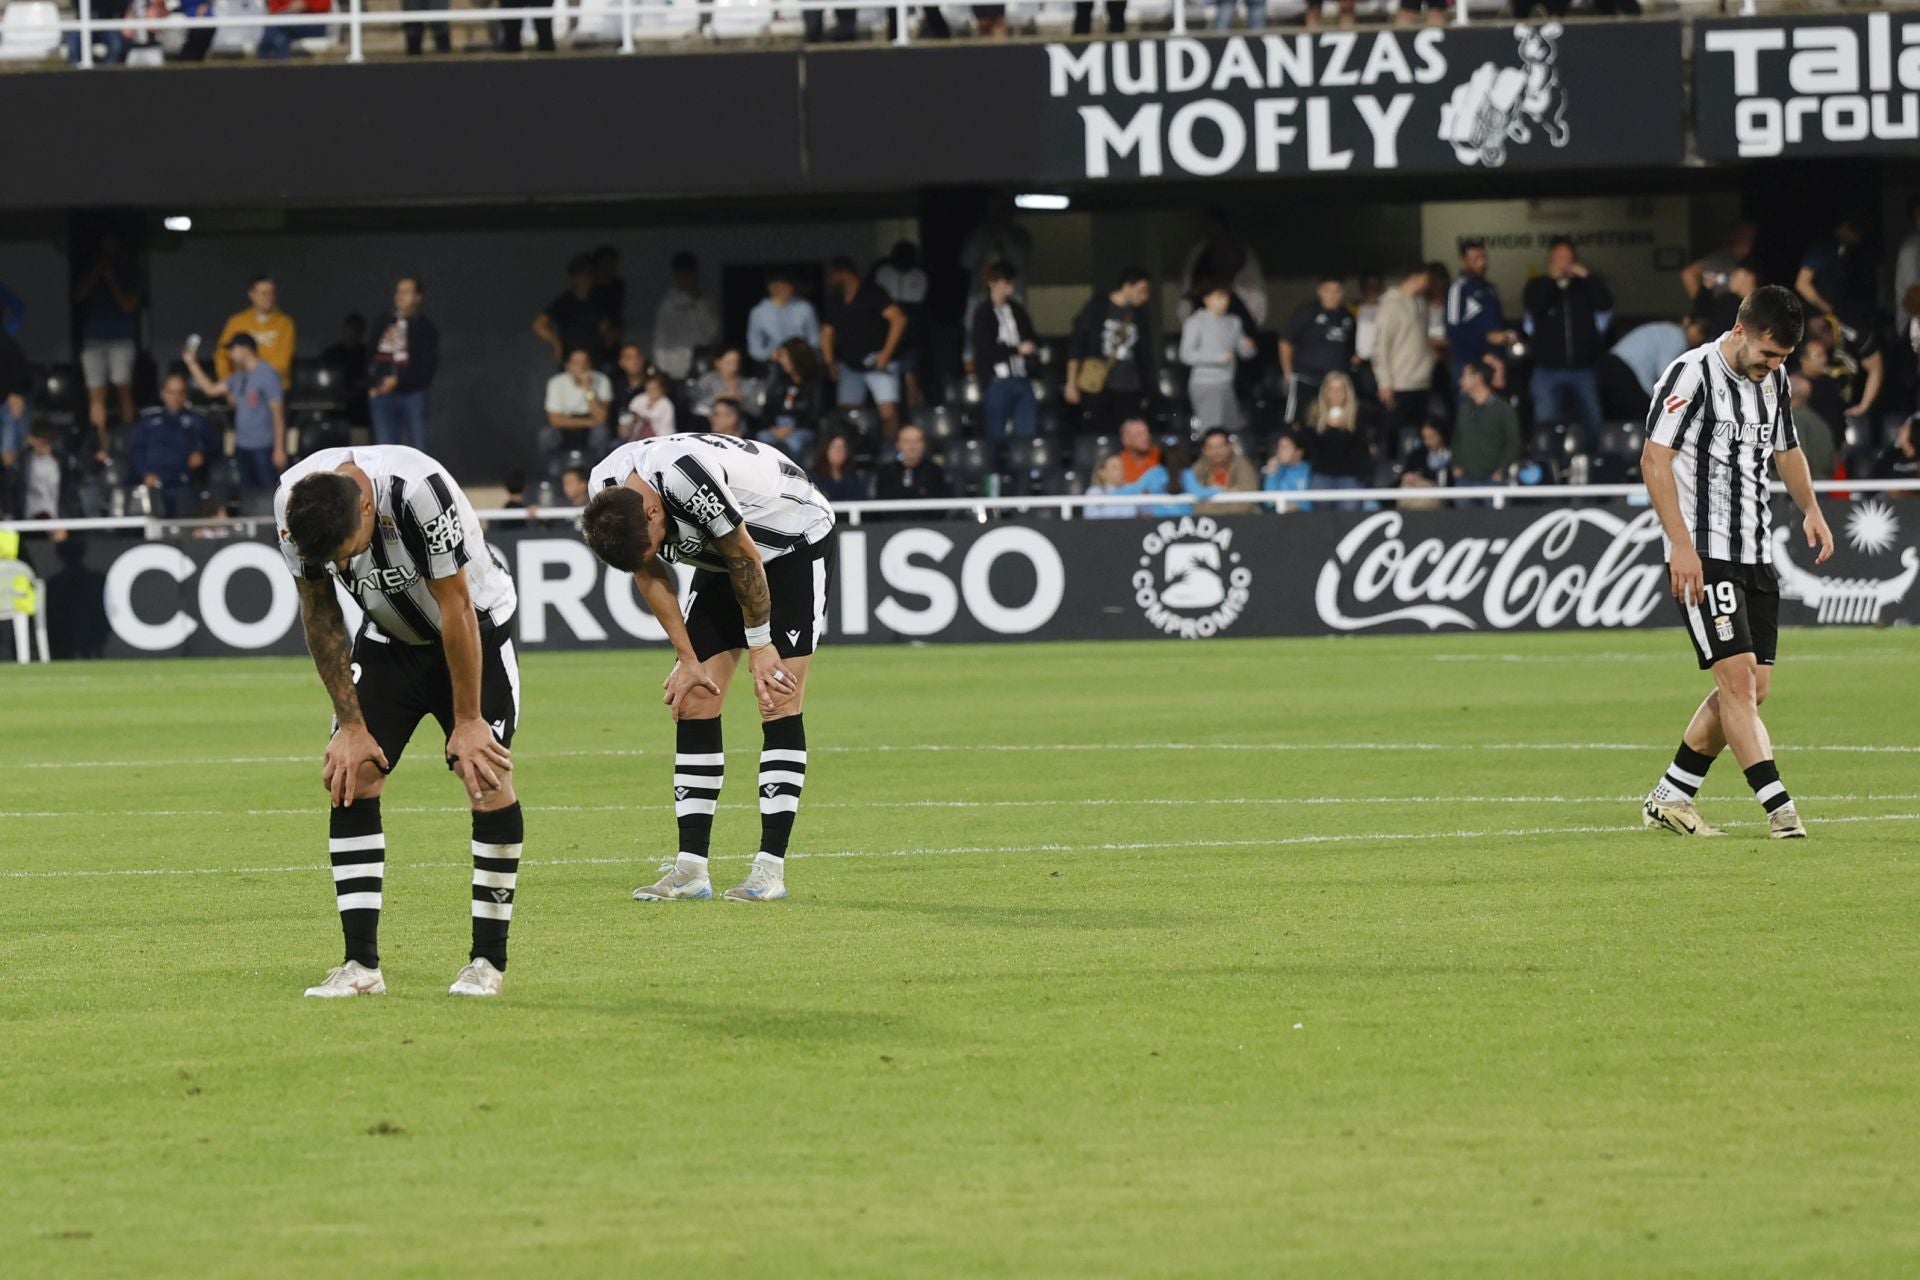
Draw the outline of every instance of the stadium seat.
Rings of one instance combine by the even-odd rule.
[[[915,413],[913,420],[925,433],[931,446],[943,446],[959,434],[958,416],[948,406],[925,406]]]
[[[1174,364],[1163,364],[1158,371],[1157,384],[1159,394],[1168,401],[1184,401],[1186,380],[1182,368]]]
[[[287,391],[287,406],[296,413],[308,409],[342,409],[346,403],[345,377],[340,370],[314,357],[296,357],[292,363],[291,384]]]
[[[688,38],[701,32],[703,13],[691,0],[655,0],[673,6],[669,12],[649,12],[635,15],[635,34],[637,39],[658,40],[676,40]],[[612,14],[614,38],[619,39],[619,17],[617,11]]]
[[[575,46],[614,43],[618,43],[622,37],[621,17],[615,0],[573,0],[575,15],[572,42]],[[635,14],[636,33],[640,25],[641,15]]]
[[[575,468],[585,468],[590,470],[594,464],[593,460],[586,451],[578,449],[568,449],[554,454],[547,460],[546,479],[558,487],[562,477],[567,470]]]
[[[1179,355],[1179,347],[1180,343],[1178,335],[1172,335],[1164,339],[1161,351],[1161,366],[1163,370],[1182,367]]]
[[[1627,457],[1629,450],[1626,434],[1617,424],[1607,424],[1602,427],[1596,442],[1595,455],[1623,460]]]
[[[1082,435],[1074,440],[1072,448],[1071,470],[1076,474],[1085,477],[1091,477],[1100,459],[1117,450],[1119,446],[1116,437],[1109,435]]]
[[[987,477],[997,475],[995,452],[990,442],[978,439],[961,439],[948,448],[945,463],[949,477],[957,496],[979,496],[984,495]]]
[[[1395,443],[1395,459],[1405,456],[1421,443],[1421,433],[1419,428],[1410,426],[1404,426],[1399,429],[1398,437]]]
[[[77,413],[85,402],[84,384],[79,367],[71,365],[35,366],[32,372],[32,400],[44,413]]]
[[[217,28],[211,46],[212,53],[251,57],[257,49],[264,31],[262,26],[223,27]],[[265,16],[268,11],[264,0],[213,0],[212,16],[227,19]]]
[[[37,61],[62,52],[63,39],[58,27],[61,17],[58,5],[48,0],[10,0],[0,18],[0,61]]]

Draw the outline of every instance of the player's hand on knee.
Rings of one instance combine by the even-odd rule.
[[[663,682],[663,704],[672,710],[677,720],[688,696],[698,690],[703,690],[716,698],[722,697],[722,691],[718,685],[699,664],[683,660],[677,662]]]
[[[350,806],[357,795],[365,789],[362,772],[363,768],[372,766],[383,772],[390,768],[389,760],[364,724],[342,725],[329,740],[323,763],[323,781],[335,806]]]
[[[782,661],[777,651],[770,644],[749,651],[749,668],[753,675],[756,695],[763,712],[770,712],[793,697],[797,689],[797,683]]]
[[[490,727],[484,720],[475,719],[459,722],[447,740],[446,753],[448,759],[461,778],[471,798],[478,802],[485,793],[500,789],[502,778],[511,772],[511,755],[508,749],[495,738]]]

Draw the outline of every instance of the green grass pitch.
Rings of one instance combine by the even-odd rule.
[[[528,657],[516,772],[530,816],[506,996],[489,1003],[444,994],[467,948],[468,824],[429,723],[387,789],[386,999],[303,1001],[299,992],[339,958],[318,770],[326,702],[304,661],[151,662],[0,670],[0,1208],[0,1272],[10,1277],[675,1276],[1900,1276],[1920,1271],[1920,645],[1910,631],[1789,631],[1768,718],[1813,839],[1772,844],[1730,758],[1710,776],[1702,806],[1732,837],[1692,842],[1639,829],[1637,808],[1705,685],[1677,633],[1080,646],[827,649],[813,673],[810,773],[785,904],[636,904],[628,896],[673,849],[660,652]],[[733,884],[754,847],[754,714],[736,689],[714,880]]]

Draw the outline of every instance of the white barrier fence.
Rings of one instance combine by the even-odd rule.
[[[290,14],[232,13],[193,19],[176,15],[94,19],[90,0],[77,0],[77,18],[53,20],[42,16],[32,21],[33,30],[55,36],[55,47],[70,33],[79,37],[77,65],[90,70],[95,64],[92,44],[95,33],[112,30],[144,34],[205,29],[252,32],[271,27],[346,29],[349,63],[365,62],[364,35],[366,28],[421,23],[475,24],[506,21],[588,19],[617,24],[619,54],[636,53],[636,32],[649,27],[664,35],[691,35],[705,30],[718,36],[722,21],[752,9],[788,14],[871,7],[829,0],[703,0],[669,4],[666,0],[597,0],[544,6],[368,12],[362,0],[348,0],[346,8],[331,12]],[[1189,28],[1189,0],[1154,0],[1134,6],[1138,23],[1169,22],[1172,35],[1186,35]],[[923,6],[897,1],[880,8],[893,10],[894,44],[904,46],[913,42],[912,13]],[[1453,25],[1470,26],[1470,0],[1456,0]],[[1215,6],[1210,0],[1193,0],[1204,28]],[[1754,16],[1757,0],[1741,0],[1740,16]],[[1501,0],[1482,4],[1488,16],[1497,16]],[[11,0],[8,9],[43,7]],[[1038,10],[1041,5],[1012,5],[1009,10]],[[58,10],[50,0],[43,6],[57,16]]]
[[[958,514],[984,523],[993,515],[1056,512],[1064,519],[1077,518],[1085,507],[1134,507],[1144,514],[1163,508],[1208,515],[1226,508],[1269,508],[1280,513],[1339,503],[1374,503],[1384,508],[1446,506],[1464,501],[1483,503],[1498,511],[1512,505],[1543,507],[1595,499],[1645,502],[1646,487],[1637,483],[1539,486],[1466,486],[1443,488],[1377,488],[1241,492],[1205,500],[1188,494],[1115,495],[1098,494],[926,499],[865,500],[834,505],[845,526],[859,528],[864,517],[878,514],[942,517]],[[193,520],[132,516],[33,521],[0,521],[0,528],[25,534],[58,531],[137,531],[152,539],[195,529],[236,529],[251,533],[272,523],[270,516],[255,515]],[[1813,483],[1816,494],[1920,494],[1920,480],[1832,480]],[[477,510],[483,524],[577,519],[578,506]],[[1785,496],[1785,485],[1775,482],[1771,493]]]

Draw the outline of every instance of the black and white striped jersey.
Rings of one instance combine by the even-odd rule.
[[[463,573],[482,630],[506,627],[515,609],[516,595],[511,576],[485,545],[483,529],[466,495],[438,461],[412,448],[398,445],[327,449],[309,456],[282,475],[274,506],[281,547],[290,571],[311,581],[334,575],[350,590],[378,632],[409,645],[425,645],[439,642],[441,614],[427,581]],[[331,564],[304,564],[286,532],[285,512],[292,487],[308,474],[336,470],[350,462],[366,473],[374,489],[376,526],[370,547],[350,561],[344,574]]]
[[[1771,563],[1769,475],[1773,454],[1800,447],[1791,409],[1787,373],[1778,369],[1757,383],[1731,369],[1721,352],[1724,336],[1678,356],[1660,377],[1647,418],[1648,439],[1677,450],[1672,466],[1683,519],[1700,557],[1748,564]]]
[[[590,473],[589,492],[620,486],[635,474],[661,494],[669,525],[668,537],[658,553],[666,560],[724,573],[725,562],[711,550],[712,542],[743,525],[766,562],[822,540],[830,534],[835,520],[830,504],[800,468],[775,447],[731,436],[685,433],[633,441],[614,450]]]

